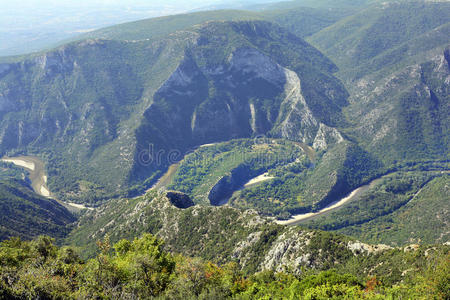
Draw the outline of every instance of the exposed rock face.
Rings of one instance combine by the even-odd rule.
[[[330,127],[322,123],[321,123],[314,139],[313,146],[315,149],[324,150],[328,148],[328,144],[333,144],[340,143],[344,141],[344,139],[338,130],[335,128]]]
[[[117,190],[146,179],[157,170],[165,169],[191,148],[202,144],[262,134],[305,142],[321,149],[340,141],[334,127],[320,118],[327,109],[329,114],[340,113],[339,105],[329,110],[331,101],[345,105],[346,95],[329,73],[336,71],[336,67],[318,51],[304,41],[275,25],[265,22],[211,22],[188,31],[179,32],[160,40],[134,42],[94,39],[71,44],[17,63],[0,65],[0,153],[14,149],[27,149],[32,146],[51,151],[58,150],[50,164],[60,164],[49,166],[60,173],[49,179],[73,176],[72,181],[85,180],[102,185],[102,189]],[[316,78],[325,78],[324,93],[312,92]],[[319,111],[310,107],[312,103],[323,103]],[[73,172],[74,168],[89,176],[81,178]],[[303,77],[296,68],[309,75]],[[268,46],[275,43],[279,46],[273,48]]]
[[[179,192],[168,192],[166,195],[166,196],[172,204],[176,207],[181,209],[185,209],[195,205],[193,201],[191,200],[189,196],[183,193]]]
[[[370,254],[392,249],[390,246],[382,244],[375,245],[371,245],[359,242],[360,241],[349,241],[347,245],[348,249],[352,251],[354,255],[367,254],[365,255]]]
[[[281,65],[273,58],[252,47],[239,47],[226,57],[224,62],[218,65],[216,61],[212,62],[200,62],[207,54],[195,48],[186,52],[183,60],[174,72],[155,94],[153,103],[144,113],[145,121],[137,130],[138,145],[153,144],[156,152],[168,153],[175,148],[180,154],[197,145],[236,138],[249,137],[261,134],[285,138],[310,144],[319,149],[326,149],[330,145],[344,141],[337,129],[324,124],[310,108],[302,89],[301,79],[295,72]],[[328,84],[328,95],[338,95],[333,98],[346,97],[339,91],[332,92],[333,84]],[[136,172],[146,172],[143,167],[135,164]],[[325,95],[322,102],[330,101]],[[336,102],[345,103],[345,99]],[[319,94],[313,97],[320,99]]]
[[[261,269],[267,269],[281,271],[286,268],[290,268],[299,273],[302,266],[305,267],[311,267],[315,264],[312,258],[313,254],[308,251],[307,246],[309,245],[312,233],[307,231],[303,232],[295,232],[291,230],[286,232],[278,237],[266,255],[261,265]]]
[[[253,272],[267,270],[281,271],[287,269],[299,275],[305,269],[313,269],[320,270],[327,269],[361,259],[367,261],[382,256],[384,252],[396,253],[418,249],[415,245],[399,248],[394,248],[384,245],[369,245],[347,237],[331,233],[296,227],[276,225],[269,219],[259,216],[256,212],[248,210],[244,212],[228,207],[218,207],[197,205],[186,209],[179,209],[170,204],[163,192],[153,191],[140,198],[129,201],[135,201],[133,205],[122,199],[120,201],[114,200],[94,211],[87,212],[80,221],[80,226],[74,232],[75,237],[81,232],[90,238],[82,240],[86,243],[94,243],[108,233],[113,241],[123,238],[125,233],[128,238],[140,235],[144,232],[150,232],[164,239],[166,250],[190,256],[200,257],[220,263],[238,262],[242,268]],[[370,274],[381,265],[360,271]],[[423,252],[416,254],[428,256],[434,250],[431,248]],[[411,268],[411,264],[406,264],[405,269]]]
[[[408,157],[414,160],[424,156],[429,157],[445,157],[449,150],[450,143],[449,138],[450,109],[448,104],[450,100],[450,70],[448,62],[449,49],[423,63],[407,67],[375,83],[370,81],[370,75],[360,80],[358,84],[358,90],[353,97],[355,102],[348,110],[358,125],[353,129],[356,136],[373,152],[385,155],[386,159],[391,160]]]

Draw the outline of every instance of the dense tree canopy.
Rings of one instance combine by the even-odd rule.
[[[369,277],[364,281],[351,274],[345,274],[332,269],[318,273],[308,271],[301,275],[292,275],[288,271],[278,273],[266,271],[248,275],[244,275],[237,264],[229,263],[221,266],[199,259],[170,254],[163,249],[163,242],[150,234],[145,234],[140,238],[132,241],[122,240],[111,247],[108,238],[98,242],[99,251],[96,257],[83,262],[73,249],[65,247],[60,248],[54,245],[51,238],[42,236],[32,241],[21,241],[17,237],[0,243],[0,299],[147,299],[151,298],[166,299],[222,299],[226,298],[249,299],[378,299],[388,298],[417,299],[447,299],[450,295],[450,256],[441,257],[425,267],[421,275],[410,281],[391,285],[384,284],[375,277]]]

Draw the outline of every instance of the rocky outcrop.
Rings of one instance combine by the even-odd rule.
[[[316,255],[308,251],[308,246],[312,237],[312,232],[306,231],[299,231],[289,230],[278,237],[265,256],[264,260],[261,264],[261,269],[268,269],[278,271],[282,271],[285,269],[289,268],[300,274],[301,267],[314,267],[314,262],[311,256]]]

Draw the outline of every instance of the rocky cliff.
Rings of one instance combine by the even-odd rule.
[[[278,26],[262,21],[248,22],[211,22],[172,34],[165,38],[130,41],[121,41],[94,39],[69,44],[47,53],[35,55],[13,63],[2,64],[0,70],[0,152],[45,154],[48,163],[50,188],[62,197],[64,191],[69,191],[73,197],[102,190],[111,191],[125,188],[134,183],[141,183],[157,171],[180,159],[186,151],[200,144],[263,134],[305,142],[321,149],[342,141],[342,136],[335,128],[334,121],[322,117],[331,114],[340,115],[341,108],[346,105],[346,90],[329,74],[337,68],[318,51],[302,40]],[[326,82],[318,88],[313,82],[319,79]],[[90,201],[100,197],[96,194]]]

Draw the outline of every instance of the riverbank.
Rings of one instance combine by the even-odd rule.
[[[254,178],[253,178],[246,183],[245,183],[243,187],[246,188],[258,183],[266,181],[272,179],[276,178],[271,176],[267,172]]]
[[[31,185],[35,193],[45,197],[49,197],[51,196],[48,188],[46,184],[47,182],[47,177],[45,173],[45,164],[38,157],[30,156],[19,156],[15,157],[5,157],[0,160],[2,161],[12,163],[17,166],[23,168],[27,170],[29,174],[29,178],[31,182]]]
[[[64,206],[70,211],[75,212],[85,209],[93,210],[93,209],[80,204],[70,203],[63,202],[58,200],[53,197],[47,185],[47,180],[48,178],[45,172],[45,165],[43,161],[37,157],[31,156],[18,156],[16,157],[3,157],[0,161],[11,163],[19,167],[21,167],[27,170],[29,174],[29,178],[31,182],[31,186],[34,192],[44,197],[54,199]]]
[[[296,215],[292,216],[291,219],[285,220],[276,220],[275,223],[282,225],[296,225],[319,216],[330,212],[339,209],[349,202],[354,200],[364,193],[379,182],[384,178],[394,173],[396,173],[392,172],[384,175],[378,178],[374,179],[367,184],[359,187],[354,190],[349,194],[345,197],[337,201],[332,203],[326,207],[317,212],[308,213]],[[435,172],[446,173],[450,173],[450,170],[435,170]],[[431,171],[424,171],[427,172],[433,172]]]
[[[335,210],[339,208],[358,197],[363,193],[369,189],[371,185],[375,184],[376,179],[370,183],[366,185],[360,187],[354,190],[348,195],[338,201],[332,203],[328,206],[319,211],[314,213],[310,213],[295,215],[289,220],[280,220],[274,221],[278,224],[283,225],[295,225],[302,222],[326,213]]]

